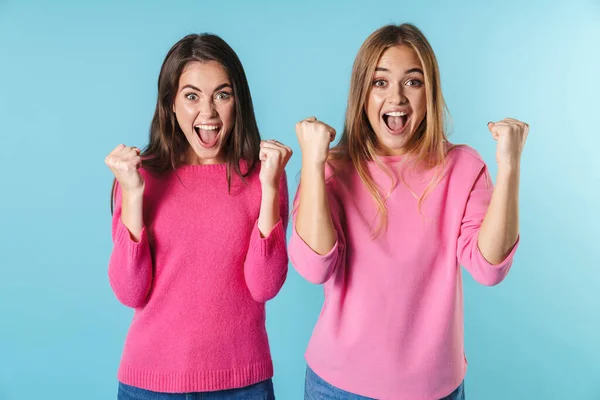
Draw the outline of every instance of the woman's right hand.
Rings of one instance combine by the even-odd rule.
[[[296,124],[296,133],[302,153],[302,164],[319,165],[323,164],[327,161],[330,143],[335,139],[336,133],[335,129],[328,125],[317,120],[316,117],[310,117],[301,121]]]
[[[106,165],[110,168],[119,184],[124,192],[143,192],[144,186],[144,181],[140,173],[139,169],[142,165],[142,161],[140,155],[140,150],[135,147],[131,147],[120,144],[108,154],[105,160]]]

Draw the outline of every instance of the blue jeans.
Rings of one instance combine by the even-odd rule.
[[[335,387],[322,379],[309,367],[307,368],[305,383],[305,393],[304,400],[375,400],[370,398],[351,393]],[[462,382],[458,388],[449,395],[439,400],[465,400],[464,386],[464,382]]]
[[[235,400],[275,400],[272,378],[253,385],[237,389],[233,389],[210,392],[182,393],[163,393],[155,392],[120,383],[119,384],[117,400],[122,400]]]

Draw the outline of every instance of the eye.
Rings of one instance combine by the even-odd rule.
[[[189,100],[194,101],[198,100],[198,96],[194,93],[187,93],[185,97]]]
[[[411,79],[406,82],[406,84],[407,86],[418,87],[422,85],[424,83],[420,80],[416,79]]]
[[[387,82],[385,80],[381,79],[378,79],[373,82],[373,86],[378,87],[385,87],[387,86]]]
[[[216,99],[219,100],[225,100],[231,97],[231,94],[230,94],[226,92],[218,92],[215,96]]]

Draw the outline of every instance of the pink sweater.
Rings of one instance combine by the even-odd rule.
[[[121,192],[117,190],[112,232],[114,245],[109,265],[109,280],[116,297],[127,306],[135,308],[132,324],[127,336],[117,379],[126,384],[158,392],[186,392],[222,390],[247,386],[273,377],[273,369],[265,323],[265,302],[276,295],[286,279],[288,262],[285,235],[289,203],[285,173],[281,181],[280,219],[267,238],[262,238],[257,227],[261,199],[260,166],[243,182],[233,173],[231,195],[227,190],[226,167],[222,165],[184,166],[159,178],[142,170],[146,184],[144,196],[144,228],[139,242],[132,241],[128,230],[121,222]]]
[[[375,203],[352,167],[347,173],[337,171],[327,182],[329,202],[338,239],[332,250],[324,256],[317,255],[293,230],[288,255],[298,272],[310,282],[324,284],[325,301],[306,353],[307,363],[318,375],[336,387],[365,396],[385,400],[399,399],[430,400],[443,398],[459,386],[466,373],[463,338],[463,297],[460,264],[464,266],[477,281],[485,285],[497,285],[508,273],[517,244],[505,261],[498,265],[492,265],[483,258],[477,246],[478,233],[492,195],[492,183],[485,164],[475,151],[465,146],[450,151],[444,177],[418,211],[418,198],[430,183],[433,172],[419,172],[408,168],[402,157],[383,157],[384,161],[398,177],[401,170],[407,184],[399,183],[387,199],[388,227],[379,238],[371,239],[371,226],[377,220]],[[386,194],[392,180],[373,163],[369,163],[370,173]],[[328,168],[327,177],[333,174]]]

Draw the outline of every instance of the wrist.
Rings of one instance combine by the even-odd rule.
[[[325,166],[326,162],[322,162],[306,161],[303,160],[302,165],[302,171],[307,173],[314,174],[323,174],[325,170]]]
[[[143,184],[140,188],[133,188],[125,189],[127,188],[122,188],[122,197],[123,201],[131,202],[135,202],[143,198],[144,188]]]
[[[279,195],[279,186],[272,183],[265,183],[261,184],[261,189],[263,198],[267,197],[272,198],[274,198]]]
[[[498,175],[512,176],[513,175],[519,175],[520,171],[520,163],[516,162],[512,162],[514,163],[503,163],[498,165]]]

